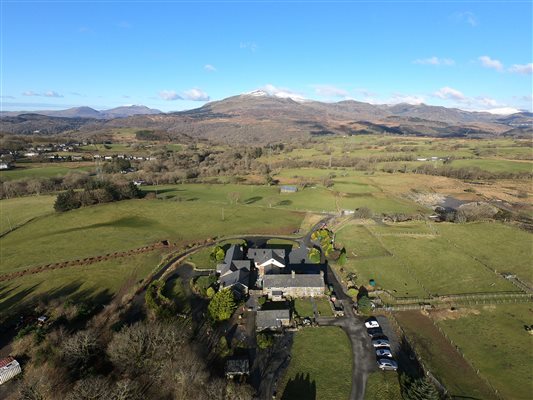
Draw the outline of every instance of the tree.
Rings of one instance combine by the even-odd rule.
[[[206,296],[210,299],[214,296],[216,292],[215,291],[212,287],[208,287],[206,291]]]
[[[372,303],[368,296],[363,295],[359,298],[357,302],[358,306],[358,311],[365,314],[370,312],[372,308]]]
[[[440,396],[438,392],[435,387],[427,377],[415,378],[409,376],[403,373],[400,377],[400,381],[402,392],[403,398],[406,400],[440,400]]]
[[[313,263],[320,263],[320,252],[318,249],[314,248],[313,248],[309,251],[308,256],[309,260]]]
[[[340,266],[342,266],[346,264],[347,259],[346,252],[345,248],[343,248],[340,252],[340,254],[337,260],[337,264]]]
[[[257,336],[257,344],[260,349],[265,349],[271,347],[274,343],[274,338],[270,335],[263,333],[259,333]]]
[[[76,193],[71,189],[70,189],[65,192],[59,193],[57,197],[54,205],[54,209],[59,212],[63,212],[78,208],[81,206],[81,202],[80,202]]]
[[[217,246],[213,248],[210,254],[210,259],[214,262],[218,262],[223,261],[225,256],[225,252],[223,248],[221,246]]]
[[[222,289],[214,295],[210,302],[208,306],[208,311],[210,316],[212,320],[217,321],[223,321],[229,319],[233,313],[236,308],[236,305],[233,293],[230,289]]]

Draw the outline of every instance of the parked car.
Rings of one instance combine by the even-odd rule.
[[[368,318],[365,322],[365,326],[367,329],[374,328],[379,328],[380,326],[376,318],[374,317],[370,317],[372,318]]]
[[[379,338],[381,339],[376,339],[371,342],[374,347],[390,347],[390,344],[388,340],[384,338]]]
[[[371,328],[367,329],[367,331],[368,335],[372,338],[376,338],[376,337],[384,335],[382,329],[378,327],[379,328]]]
[[[382,359],[378,359],[377,364],[378,362],[378,367],[382,370],[391,370],[396,371],[398,368],[397,362],[393,360],[388,358],[380,358]]]
[[[380,358],[382,358],[387,357],[392,358],[393,356],[389,348],[378,348],[376,351],[376,355]]]

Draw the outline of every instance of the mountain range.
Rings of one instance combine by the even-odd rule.
[[[125,107],[109,110],[99,111],[86,107],[61,111],[48,112],[45,116],[40,112],[3,114],[1,118],[1,132],[19,134],[45,134],[66,133],[85,136],[106,132],[114,128],[135,128],[151,131],[165,140],[177,140],[184,137],[229,142],[269,142],[308,138],[312,136],[365,134],[369,133],[442,137],[450,136],[473,137],[500,135],[519,136],[532,136],[533,113],[523,112],[504,116],[481,112],[471,112],[458,109],[418,104],[377,105],[351,100],[329,103],[314,101],[304,101],[277,97],[262,91],[255,91],[204,104],[200,108],[179,112],[163,113],[143,106]]]
[[[135,115],[149,115],[162,113],[160,110],[152,109],[142,105],[132,105],[130,106],[123,106],[99,111],[90,107],[84,106],[71,108],[63,110],[55,110],[25,111],[2,112],[1,116],[17,116],[23,114],[38,114],[52,117],[75,118],[85,118],[104,119],[123,118]]]

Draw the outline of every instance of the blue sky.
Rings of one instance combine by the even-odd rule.
[[[248,2],[110,1],[90,2],[60,1],[50,2],[1,0],[1,92],[2,110],[50,109],[86,105],[99,109],[129,104],[141,104],[167,111],[199,107],[206,102],[262,88],[272,94],[328,101],[351,99],[376,103],[421,102],[473,110],[532,109],[532,1],[475,2],[457,1]]]

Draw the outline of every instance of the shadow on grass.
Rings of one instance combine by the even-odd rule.
[[[281,398],[283,400],[316,400],[316,385],[315,380],[311,381],[309,374],[305,375],[302,373],[296,375],[294,379],[290,379],[287,384]]]
[[[245,200],[244,199],[244,204],[252,204],[257,202],[263,199],[263,197],[259,196],[254,196],[256,197],[251,197]]]
[[[136,216],[129,216],[106,222],[83,226],[68,229],[60,230],[51,234],[54,235],[74,232],[82,230],[93,229],[104,227],[131,228],[148,227],[154,227],[158,223],[150,219]]]

